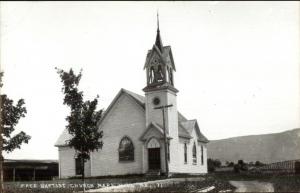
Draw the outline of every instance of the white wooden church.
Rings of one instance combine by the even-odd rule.
[[[103,130],[103,148],[97,152],[90,153],[91,159],[85,163],[85,172],[86,176],[126,175],[130,174],[143,174],[155,171],[165,173],[167,168],[170,174],[180,173],[191,174],[202,174],[207,173],[207,146],[208,140],[201,132],[197,120],[189,120],[180,113],[177,108],[177,95],[178,91],[175,87],[174,82],[174,71],[176,70],[170,46],[163,46],[158,25],[157,31],[156,40],[151,50],[148,51],[145,64],[147,85],[143,90],[146,96],[141,96],[125,89],[121,89],[106,110],[98,124],[99,130]],[[65,178],[80,175],[80,160],[76,159],[74,149],[69,148],[66,142],[70,137],[66,128],[60,136],[55,145],[58,149],[59,157],[59,178]],[[167,108],[158,109],[164,106]]]

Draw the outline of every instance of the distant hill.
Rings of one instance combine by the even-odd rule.
[[[224,139],[220,140],[213,140],[208,143],[208,158],[218,159],[223,162],[230,161],[237,162],[237,160],[242,159],[247,162],[253,161],[254,162],[258,160],[264,163],[270,163],[279,161],[300,159],[300,128],[289,130],[284,132],[278,133],[259,135],[244,136]]]

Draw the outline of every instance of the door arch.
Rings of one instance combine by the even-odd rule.
[[[160,170],[161,168],[160,148],[160,144],[158,140],[156,138],[152,138],[148,141],[147,145],[148,153],[148,162],[149,170]]]

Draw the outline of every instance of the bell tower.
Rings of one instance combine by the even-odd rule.
[[[158,88],[164,86],[174,87],[174,81],[173,72],[176,71],[170,46],[166,46],[164,47],[161,39],[159,25],[159,19],[157,19],[157,31],[155,43],[152,48],[152,49],[148,51],[148,52],[144,69],[146,69],[147,82],[147,86],[144,89]]]
[[[177,104],[176,97],[178,90],[174,86],[174,72],[176,71],[171,48],[170,46],[163,46],[163,45],[160,33],[159,23],[159,19],[157,16],[157,30],[155,42],[152,48],[148,51],[144,68],[146,71],[146,87],[142,90],[145,92],[146,104],[145,102],[146,116],[146,128],[153,122],[157,123],[158,125],[162,126],[163,124],[162,112],[154,107],[169,105],[173,106],[165,110],[165,122],[166,132],[170,138],[178,138],[178,121]]]

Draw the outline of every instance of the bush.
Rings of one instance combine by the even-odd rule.
[[[240,173],[240,171],[248,171],[248,165],[242,160],[238,160],[238,163],[234,165],[234,172],[236,173]]]
[[[210,172],[214,172],[215,170],[215,168],[219,168],[221,165],[221,161],[217,159],[215,159],[215,160],[210,158],[207,160],[208,166],[208,171]]]

